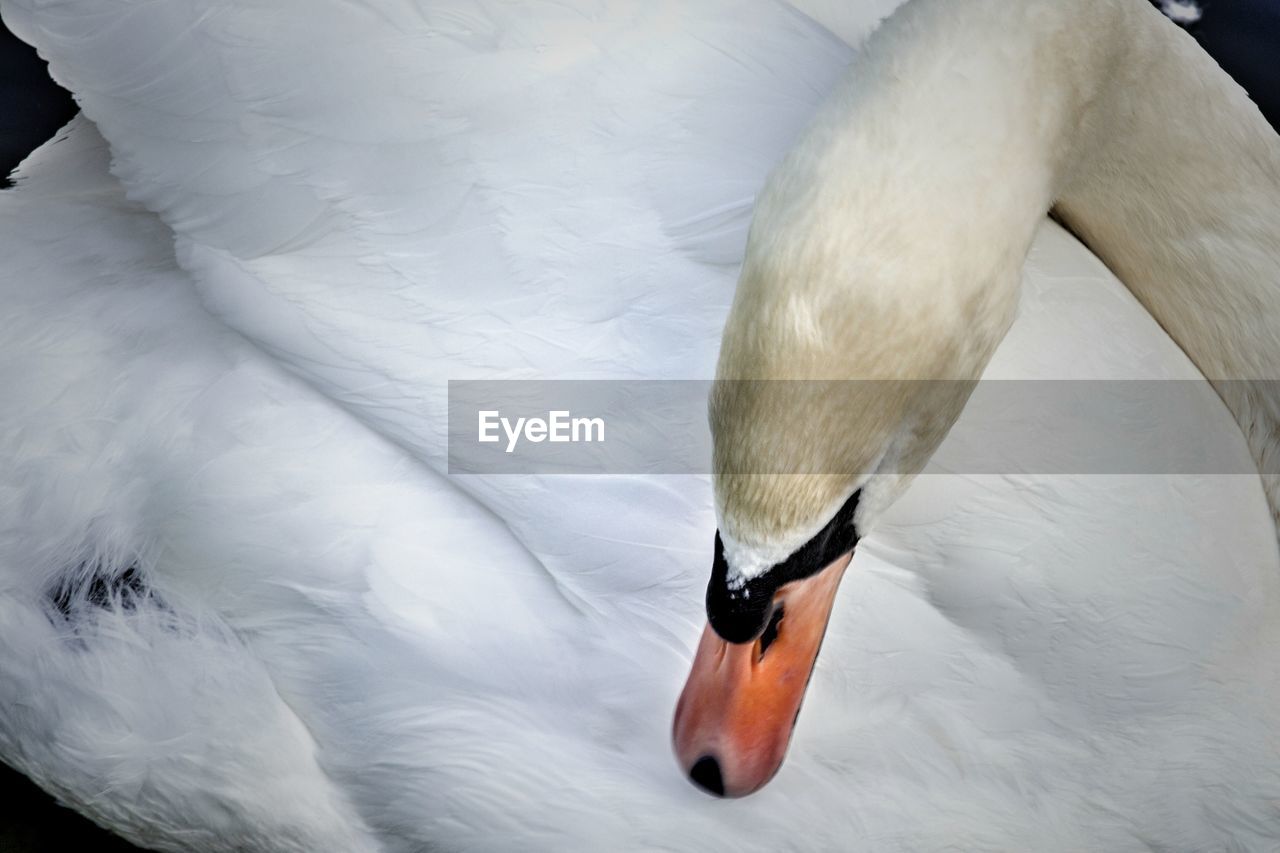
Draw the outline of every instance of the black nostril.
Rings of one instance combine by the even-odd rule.
[[[769,648],[778,637],[779,627],[784,617],[784,605],[780,602],[774,608],[770,618],[759,640],[758,660],[762,660]]]
[[[690,777],[694,783],[708,792],[716,796],[723,797],[725,792],[720,769],[718,762],[714,757],[708,755],[701,758],[694,764],[689,773]]]

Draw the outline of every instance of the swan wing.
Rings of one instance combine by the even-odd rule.
[[[143,3],[79,0],[59,6],[15,0],[4,5],[6,20],[40,49],[112,146],[114,170],[131,197],[159,215],[176,234],[177,255],[207,307],[364,421],[443,473],[448,467],[448,380],[472,378],[709,378],[755,192],[849,60],[850,48],[801,12],[771,0],[710,0],[635,4],[599,2],[331,4]],[[582,584],[580,600],[612,594],[621,605],[635,585],[654,583],[652,554],[672,549],[703,566],[710,520],[705,480],[682,486],[660,478],[487,476],[455,481],[501,517],[565,585]],[[884,9],[869,4],[862,19],[869,29]],[[594,576],[581,565],[632,568]]]
[[[83,0],[57,6],[14,0],[5,4],[6,20],[41,50],[113,147],[113,170],[133,198],[159,214],[177,235],[179,260],[193,273],[205,304],[368,421],[434,462],[442,459],[442,379],[472,376],[707,376],[753,195],[847,61],[850,49],[802,14],[769,0],[704,0],[698,3],[346,3],[333,5],[181,2],[164,5]]]

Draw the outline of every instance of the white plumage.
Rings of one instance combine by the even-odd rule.
[[[467,377],[685,378],[710,376],[754,194],[848,60],[849,48],[800,14],[769,2],[314,4],[5,1],[5,20],[39,47],[107,140],[83,117],[26,163],[17,189],[0,197],[7,262],[0,354],[0,755],[86,814],[142,844],[168,850],[675,849],[1264,849],[1277,838],[1280,767],[1275,748],[1280,557],[1257,477],[923,476],[886,515],[850,570],[786,767],[773,785],[746,802],[712,802],[686,784],[668,751],[669,714],[696,637],[714,520],[707,477],[445,477],[445,380]],[[993,376],[1199,378],[1195,368],[1115,279],[1056,225],[1044,224],[1029,264],[1018,321],[990,367]],[[71,573],[119,574],[138,565],[152,597],[114,608],[73,601],[64,620],[47,592]],[[1207,415],[1204,452],[1247,467],[1249,451],[1223,406]],[[873,26],[884,4],[865,4],[840,24],[848,39]],[[1152,452],[1140,421],[1114,441],[1134,455]]]

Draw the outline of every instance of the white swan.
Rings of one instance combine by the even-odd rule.
[[[6,16],[45,51],[114,147],[117,176],[146,211],[124,200],[93,127],[82,121],[28,164],[22,185],[1,201],[11,260],[4,334],[4,512],[0,545],[0,751],[11,762],[102,823],[146,845],[172,850],[396,850],[525,847],[541,849],[801,847],[1115,849],[1262,846],[1275,830],[1274,679],[1266,679],[1279,586],[1273,533],[1256,477],[944,478],[910,489],[862,545],[784,776],[751,801],[717,804],[685,785],[666,751],[668,716],[699,614],[713,516],[703,478],[443,478],[441,378],[470,375],[684,376],[710,370],[730,289],[750,196],[846,60],[845,48],[804,19],[769,3],[648,4],[641,8],[551,4],[362,8],[122,6],[5,4]],[[990,369],[1007,375],[1197,377],[1196,370],[1112,278],[1053,225],[1035,252],[1022,315]],[[1203,452],[1233,471],[1249,454],[1221,406],[1206,410]],[[1088,314],[1089,362],[1055,358],[1080,331],[1072,314]],[[274,354],[271,360],[203,313],[192,292]],[[279,369],[278,360],[320,387],[318,395]],[[1150,443],[1123,434],[1115,440],[1142,455]]]
[[[1145,4],[1102,0],[1080,3],[917,0],[886,22],[765,188],[759,200],[742,276],[726,329],[711,412],[716,441],[718,543],[708,601],[710,622],[676,721],[676,741],[684,765],[700,770],[714,790],[746,794],[766,782],[779,765],[839,582],[860,536],[869,531],[946,435],[1015,315],[1020,269],[1040,218],[1052,205],[1105,259],[1216,386],[1242,428],[1265,483],[1274,518],[1280,518],[1280,385],[1280,140],[1241,90],[1191,41]],[[879,380],[839,387],[799,380]],[[786,605],[781,635],[765,629]]]

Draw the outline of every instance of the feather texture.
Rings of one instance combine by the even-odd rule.
[[[38,45],[101,131],[84,118],[25,164],[17,189],[0,197],[8,270],[0,329],[0,650],[0,752],[67,802],[142,844],[168,850],[677,849],[1258,849],[1275,840],[1280,783],[1274,746],[1280,559],[1256,476],[923,476],[887,514],[851,568],[787,765],[775,784],[748,802],[712,803],[682,781],[667,748],[669,714],[695,640],[714,518],[707,477],[445,477],[443,382],[458,377],[708,377],[754,193],[848,59],[849,49],[800,13],[765,2],[304,4],[5,0],[5,18]],[[1018,320],[988,369],[1019,378],[1181,378],[1199,382],[1195,368],[1108,271],[1057,226],[1044,224],[1031,257]],[[1250,465],[1244,440],[1216,399],[1205,420],[1203,453]],[[148,595],[132,606],[89,592],[94,576],[110,591],[133,566]],[[72,631],[48,592],[76,572],[83,592]],[[1153,424],[1139,412],[1116,448],[1142,459]]]

